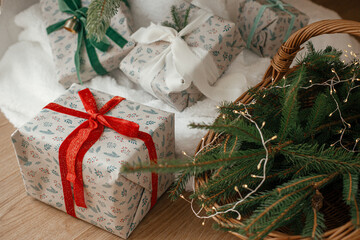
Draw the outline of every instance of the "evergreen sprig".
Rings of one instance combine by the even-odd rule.
[[[89,36],[100,41],[104,38],[106,31],[109,27],[111,22],[111,18],[116,15],[121,4],[126,4],[128,6],[127,1],[119,0],[92,0],[89,6],[87,13],[87,22],[86,31],[88,32]]]
[[[127,172],[142,171],[171,172],[181,172],[170,193],[172,198],[176,199],[184,189],[185,183],[191,176],[200,177],[206,172],[209,176],[206,184],[201,185],[191,196],[201,205],[208,206],[218,203],[218,212],[233,208],[235,202],[249,193],[249,189],[255,189],[260,183],[263,169],[257,167],[260,159],[264,158],[266,152],[261,142],[261,136],[255,125],[240,114],[248,111],[259,126],[266,122],[261,131],[265,140],[273,138],[265,147],[269,154],[265,171],[266,177],[258,191],[236,205],[235,209],[241,213],[244,220],[239,224],[221,224],[216,227],[226,231],[238,232],[252,239],[262,239],[272,231],[284,227],[294,234],[321,240],[323,232],[327,230],[326,223],[330,219],[322,205],[332,200],[327,198],[331,190],[337,193],[336,197],[348,206],[349,212],[340,212],[351,220],[356,228],[360,228],[360,176],[360,164],[359,145],[353,145],[359,141],[360,131],[360,92],[359,81],[354,80],[360,77],[359,64],[355,62],[345,63],[340,60],[341,52],[331,47],[316,52],[312,44],[308,44],[308,53],[302,60],[298,60],[295,70],[275,85],[267,89],[249,91],[256,103],[245,107],[236,103],[226,103],[218,108],[220,116],[211,124],[190,124],[192,128],[209,129],[220,135],[219,139],[210,146],[205,147],[194,159],[186,159],[160,160],[159,164],[137,165],[124,165],[123,170]],[[324,84],[330,79],[337,80],[337,75],[341,80],[350,79],[335,85],[336,92],[330,92],[330,87]],[[236,218],[236,214],[229,212],[223,217]],[[209,210],[206,214],[214,214],[215,210]],[[341,115],[336,111],[337,107],[341,110]],[[349,89],[353,90],[348,97]],[[343,119],[351,126],[344,124]],[[338,143],[340,136],[342,145]],[[308,88],[312,84],[316,85]]]
[[[172,20],[173,22],[166,21],[161,24],[164,26],[169,27],[174,29],[178,32],[180,32],[188,24],[188,20],[191,8],[192,7],[188,7],[185,12],[184,15],[180,15],[182,14],[177,10],[176,6],[173,5],[171,8],[171,14]]]

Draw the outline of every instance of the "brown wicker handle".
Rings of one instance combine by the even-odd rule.
[[[280,47],[277,53],[271,61],[271,64],[267,70],[264,76],[262,81],[253,88],[260,89],[266,87],[271,83],[277,81],[282,78],[289,69],[292,62],[296,55],[300,50],[301,45],[311,38],[317,36],[325,34],[346,33],[356,36],[360,36],[360,23],[355,21],[338,19],[334,20],[324,20],[313,23],[299,30],[290,36],[288,40]],[[247,103],[251,100],[250,95],[246,92],[235,101],[240,102]]]

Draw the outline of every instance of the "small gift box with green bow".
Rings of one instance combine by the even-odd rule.
[[[237,22],[240,32],[246,44],[247,48],[249,48],[259,55],[265,57],[271,57],[275,55],[281,44],[287,40],[291,34],[308,24],[309,17],[292,6],[291,5],[279,0],[246,0],[245,2],[241,3]]]
[[[86,30],[87,16],[87,10],[91,0],[41,0],[40,4],[52,50],[54,60],[56,65],[58,81],[67,88],[73,83],[81,83],[89,80],[97,75],[104,75],[116,68],[120,62],[134,46],[134,42],[129,39],[132,32],[132,18],[128,6],[127,0],[122,0],[118,12],[112,19],[110,27],[107,29],[105,37],[99,41],[89,36]]]
[[[123,238],[127,238],[173,181],[172,174],[141,173],[129,174],[123,174],[121,170],[122,164],[156,163],[158,159],[173,158],[175,149],[174,130],[174,114],[159,110],[130,101],[118,96],[114,96],[98,91],[88,89],[74,83],[65,93],[49,104],[32,119],[13,133],[12,138],[27,193],[31,196],[72,216],[88,222]]]

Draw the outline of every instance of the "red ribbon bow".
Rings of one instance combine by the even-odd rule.
[[[122,101],[124,98],[116,96],[109,101],[98,111],[95,99],[89,89],[85,89],[78,92],[81,100],[87,113],[68,108],[55,103],[51,103],[44,107],[45,108],[61,113],[81,118],[88,119],[79,126],[64,140],[59,149],[59,162],[65,205],[67,213],[72,216],[76,217],[74,206],[74,201],[72,196],[71,183],[73,183],[74,196],[75,202],[77,206],[86,208],[83,183],[82,170],[82,162],[85,154],[100,137],[103,132],[105,127],[111,128],[120,134],[125,136],[142,140],[145,144],[148,150],[150,161],[156,164],[157,156],[155,146],[151,136],[147,133],[139,131],[139,124],[127,120],[104,115]],[[156,173],[152,173],[152,192],[151,207],[153,207],[157,200],[158,177]]]

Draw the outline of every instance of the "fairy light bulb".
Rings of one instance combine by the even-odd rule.
[[[264,122],[262,122],[261,128],[263,128],[266,124],[265,120]]]
[[[270,139],[271,141],[277,139],[278,136],[276,135],[274,136]]]

